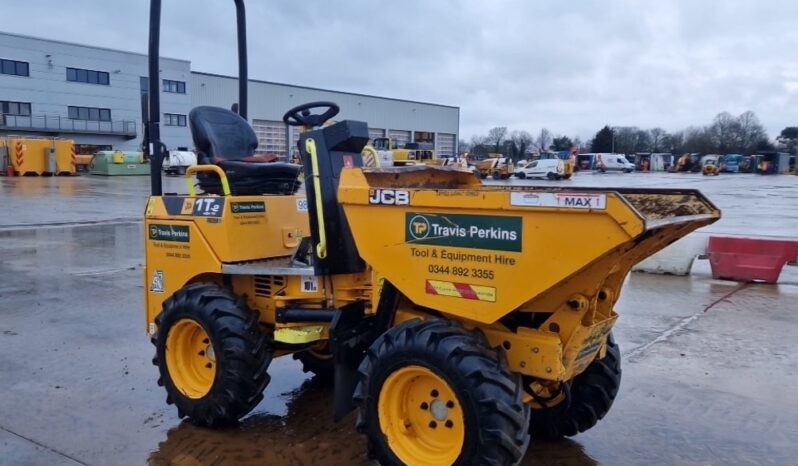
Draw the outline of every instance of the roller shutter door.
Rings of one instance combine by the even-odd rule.
[[[369,137],[370,141],[374,141],[374,139],[379,138],[385,137],[385,130],[380,128],[369,128]]]
[[[440,157],[451,157],[455,156],[456,136],[455,134],[442,133],[438,133],[437,136],[436,147],[437,155]]]
[[[395,130],[389,130],[389,137],[395,140],[398,148],[404,147],[404,145],[411,141],[411,131]]]
[[[262,120],[253,120],[252,125],[258,140],[258,153],[266,153],[285,157],[287,154],[286,125],[282,122],[278,121]]]

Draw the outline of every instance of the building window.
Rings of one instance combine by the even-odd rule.
[[[0,101],[0,113],[5,115],[26,116],[31,116],[31,104],[29,103],[22,102],[4,101]]]
[[[22,76],[29,77],[29,64],[26,62],[4,59],[0,59],[0,73],[10,75]]]
[[[109,73],[100,71],[91,70],[74,68],[66,68],[66,77],[67,81],[104,85],[109,85]]]
[[[163,92],[178,93],[185,94],[186,92],[185,82],[181,81],[169,80],[165,79],[162,81],[163,85]]]
[[[96,121],[111,121],[111,109],[70,106],[68,108],[68,118],[72,119]]]
[[[164,113],[164,126],[181,126],[185,127],[187,125],[186,120],[186,115],[178,114]]]

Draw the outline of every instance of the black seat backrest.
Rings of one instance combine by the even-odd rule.
[[[305,184],[313,245],[318,244],[320,236],[318,226],[319,213],[316,205],[311,158],[305,146],[307,140],[312,138],[315,142],[318,161],[319,179],[323,210],[323,215],[327,240],[327,257],[323,259],[314,257],[315,274],[337,274],[356,273],[365,269],[365,265],[358,253],[349,225],[342,207],[336,199],[341,172],[344,167],[362,167],[361,151],[369,139],[368,128],[365,122],[345,120],[329,126],[302,133],[299,142],[299,147],[305,169]]]
[[[189,115],[189,119],[192,136],[198,155],[198,163],[214,163],[220,159],[229,160],[237,160],[252,156],[258,145],[256,134],[247,121],[237,114],[227,109],[209,106],[201,106],[192,109]]]

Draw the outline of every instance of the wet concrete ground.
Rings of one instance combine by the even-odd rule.
[[[0,439],[0,465],[221,465],[368,464],[363,438],[354,431],[352,418],[332,423],[330,388],[302,373],[296,361],[278,358],[271,367],[272,381],[260,406],[238,427],[214,431],[179,422],[173,407],[166,407],[164,391],[155,384],[157,372],[150,362],[154,350],[144,334],[141,215],[148,185],[145,178],[81,178],[0,178]],[[724,464],[795,464],[798,446],[798,319],[798,267],[786,267],[778,285],[744,285],[711,279],[707,262],[698,260],[691,277],[665,277],[634,273],[628,278],[618,309],[621,317],[615,333],[623,352],[624,378],[619,396],[609,415],[592,430],[563,442],[539,442],[531,447],[523,465]],[[719,231],[796,236],[798,228],[798,177],[723,176],[709,179],[694,175],[634,175],[579,175],[573,185],[616,184],[673,187],[699,187],[724,210],[724,220],[716,224]],[[182,189],[181,180],[169,179],[175,191]]]

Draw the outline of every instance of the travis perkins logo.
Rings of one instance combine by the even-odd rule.
[[[518,217],[448,214],[424,214],[423,213],[406,213],[405,241],[414,244],[424,244],[516,252],[520,252],[522,244],[522,219]]]
[[[188,226],[182,225],[173,225],[151,224],[149,227],[149,239],[152,240],[179,242],[190,242],[190,234]]]

